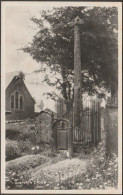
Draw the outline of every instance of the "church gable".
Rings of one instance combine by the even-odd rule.
[[[15,76],[10,83],[6,89],[6,111],[11,111],[11,114],[8,116],[7,116],[9,120],[18,119],[16,120],[27,118],[32,118],[34,115],[34,106],[35,102],[28,90],[23,80],[24,79],[18,76]]]
[[[28,96],[29,100],[30,98],[32,102],[35,103],[35,102],[28,90],[23,80],[23,79],[18,76],[15,76],[10,83],[6,89],[6,95],[9,94],[15,95],[15,94],[17,90],[19,94],[21,95],[24,94],[22,95]]]

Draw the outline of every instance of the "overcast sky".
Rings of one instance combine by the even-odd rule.
[[[39,64],[31,58],[29,54],[25,54],[24,52],[20,51],[17,50],[21,48],[22,47],[24,47],[26,43],[30,42],[37,31],[37,29],[33,22],[30,21],[30,17],[33,16],[40,17],[40,10],[43,8],[39,7],[33,7],[27,6],[29,7],[21,6],[10,6],[6,7],[6,12],[5,29],[6,35],[5,40],[5,44],[6,50],[5,54],[6,62],[5,60],[6,68],[6,72],[9,72],[21,70],[24,72],[31,72],[37,68],[38,68]]]
[[[30,42],[37,31],[38,30],[36,25],[31,21],[30,20],[31,16],[35,16],[39,18],[40,16],[40,12],[41,10],[52,9],[52,6],[48,7],[49,6],[7,6],[5,10],[5,71],[6,73],[18,71],[22,71],[25,73],[30,73],[37,69],[40,65],[40,64],[33,60],[31,56],[30,55],[18,50],[26,44]],[[30,77],[26,76],[25,82],[27,83],[27,86],[32,95],[37,101],[38,103],[41,99],[44,101],[45,107],[47,107],[53,109],[54,105],[54,102],[46,99],[46,96],[43,96],[43,93],[46,93],[51,91],[53,89],[46,84],[41,82],[44,78],[44,73],[40,73],[40,75],[35,75],[31,77],[33,80],[34,84],[30,84],[33,82],[30,82]],[[34,83],[38,83],[39,82],[38,86]]]

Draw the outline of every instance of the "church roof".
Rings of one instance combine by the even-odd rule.
[[[19,74],[19,72],[15,71],[17,72],[14,72],[6,73],[5,78],[5,88],[7,88],[10,83],[14,77],[14,76],[18,76]]]

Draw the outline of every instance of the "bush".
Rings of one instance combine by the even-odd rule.
[[[21,123],[12,123],[8,124],[7,122],[6,127],[6,138],[13,140],[20,140],[20,139],[24,141],[28,138],[31,137],[29,138],[33,141],[35,136],[34,135],[35,129],[35,125],[31,123],[31,124],[26,121],[25,121]]]
[[[7,172],[12,171],[22,171],[27,170],[31,168],[33,168],[42,164],[48,161],[50,159],[47,157],[43,156],[39,154],[35,155],[27,155],[11,161],[12,162],[7,162],[6,165],[6,170]]]
[[[16,158],[21,156],[21,151],[17,142],[15,141],[8,141],[6,145],[6,161],[12,160]]]
[[[21,151],[21,152],[26,153],[31,153],[31,148],[33,147],[32,142],[28,139],[24,140],[26,141],[20,140],[19,141],[19,147]]]
[[[23,140],[24,141],[28,139],[30,139],[30,142],[31,140],[34,144],[35,142],[35,132],[26,130],[24,132],[20,133],[19,138],[19,140]]]
[[[20,133],[21,132],[15,129],[7,129],[6,132],[6,139],[15,140],[17,140],[19,137]]]

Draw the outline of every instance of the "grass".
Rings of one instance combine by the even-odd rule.
[[[37,187],[40,189],[53,189],[57,190],[82,189],[98,189],[117,188],[118,179],[118,175],[117,156],[114,154],[108,159],[105,158],[105,147],[103,141],[96,147],[92,147],[90,148],[86,147],[82,151],[80,147],[80,153],[75,154],[75,158],[85,159],[89,159],[87,166],[87,170],[83,174],[80,170],[79,174],[70,175],[68,170],[68,176],[63,181],[62,178],[61,173],[56,173],[60,175],[59,176],[57,181],[53,182],[54,176],[48,184],[48,180],[44,176],[38,177],[37,177],[35,181],[32,177],[36,172],[40,173],[42,166],[46,167],[45,166],[52,161],[52,165],[63,159],[63,157],[57,161],[56,155],[52,151],[51,146],[42,143],[40,147],[41,149],[41,154],[32,155],[32,154],[21,157],[10,161],[6,162],[6,189],[37,189]],[[32,147],[34,146],[35,140],[33,140],[34,136],[33,135],[34,131],[29,127],[26,130],[23,128],[25,124],[21,124],[17,131],[21,132],[20,129],[23,129],[21,133],[14,134],[17,141],[11,140],[7,140],[7,144],[13,147],[20,145],[21,153],[27,151],[28,154]],[[8,131],[8,137],[11,138],[11,132],[16,132],[14,124],[10,126],[12,127]],[[43,177],[43,183],[39,184],[37,183],[42,181],[42,177]],[[14,128],[14,130],[11,129]]]
[[[22,156],[18,141],[8,140],[6,142],[6,161],[12,160],[21,156]]]
[[[38,154],[36,155],[31,155],[25,156],[15,160],[10,161],[6,163],[6,189],[34,189],[35,187],[35,182],[32,181],[31,178],[33,174],[38,171],[41,172],[39,171],[43,168],[41,167],[46,167],[58,162],[64,159],[64,156],[59,155],[54,157],[54,155],[53,154],[52,158],[46,157]]]
[[[11,179],[9,176],[7,188],[16,189],[40,189],[46,190],[44,189],[55,190],[68,190],[72,189],[81,190],[90,190],[97,189],[95,190],[103,189],[101,190],[110,189],[117,189],[118,179],[118,171],[117,160],[117,156],[113,153],[111,157],[107,159],[105,157],[105,152],[103,143],[100,143],[96,149],[94,146],[93,151],[92,151],[87,155],[89,160],[88,161],[87,168],[85,172],[81,172],[81,169],[78,174],[73,173],[71,176],[71,172],[67,171],[68,173],[64,179],[62,177],[63,173],[55,171],[57,172],[55,173],[59,175],[56,181],[54,182],[55,177],[53,176],[49,181],[49,177],[45,178],[46,175],[42,172],[42,167],[38,164],[37,160],[38,158],[40,159],[39,155],[30,155],[30,158],[25,160],[22,158],[18,161],[18,165],[16,165],[16,161],[14,159],[13,163],[13,167],[16,167],[16,171],[17,170],[26,170],[22,172],[24,173],[19,176],[13,171],[11,175]],[[32,174],[33,176],[36,172],[39,173],[39,177],[33,179]],[[12,170],[14,171],[15,169],[11,169],[11,165],[8,165],[9,169],[7,170]],[[48,160],[46,164],[44,162],[44,169],[48,164]],[[34,161],[36,161],[32,167],[31,163]],[[52,163],[55,164],[54,159],[54,157]],[[40,178],[40,173],[43,174]],[[81,156],[81,161],[83,157]],[[31,159],[31,162],[28,160]]]
[[[108,158],[106,160],[105,155],[105,151],[104,144],[102,141],[97,148],[93,148],[93,150],[89,156],[90,160],[88,163],[86,172],[81,174],[81,173],[75,176],[77,177],[73,177],[69,180],[70,179],[67,179],[60,184],[58,188],[59,189],[67,189],[65,190],[74,189],[81,189],[85,190],[94,189],[104,189],[102,190],[109,189],[117,189],[118,181],[118,166],[117,157],[115,153],[111,153],[113,154]]]
[[[47,162],[49,158],[41,155],[42,154],[38,154],[36,155],[29,155],[18,158],[14,160],[8,161],[6,164],[6,170],[7,172],[12,171],[22,171],[27,170],[33,167],[33,168],[42,164],[43,163]]]

